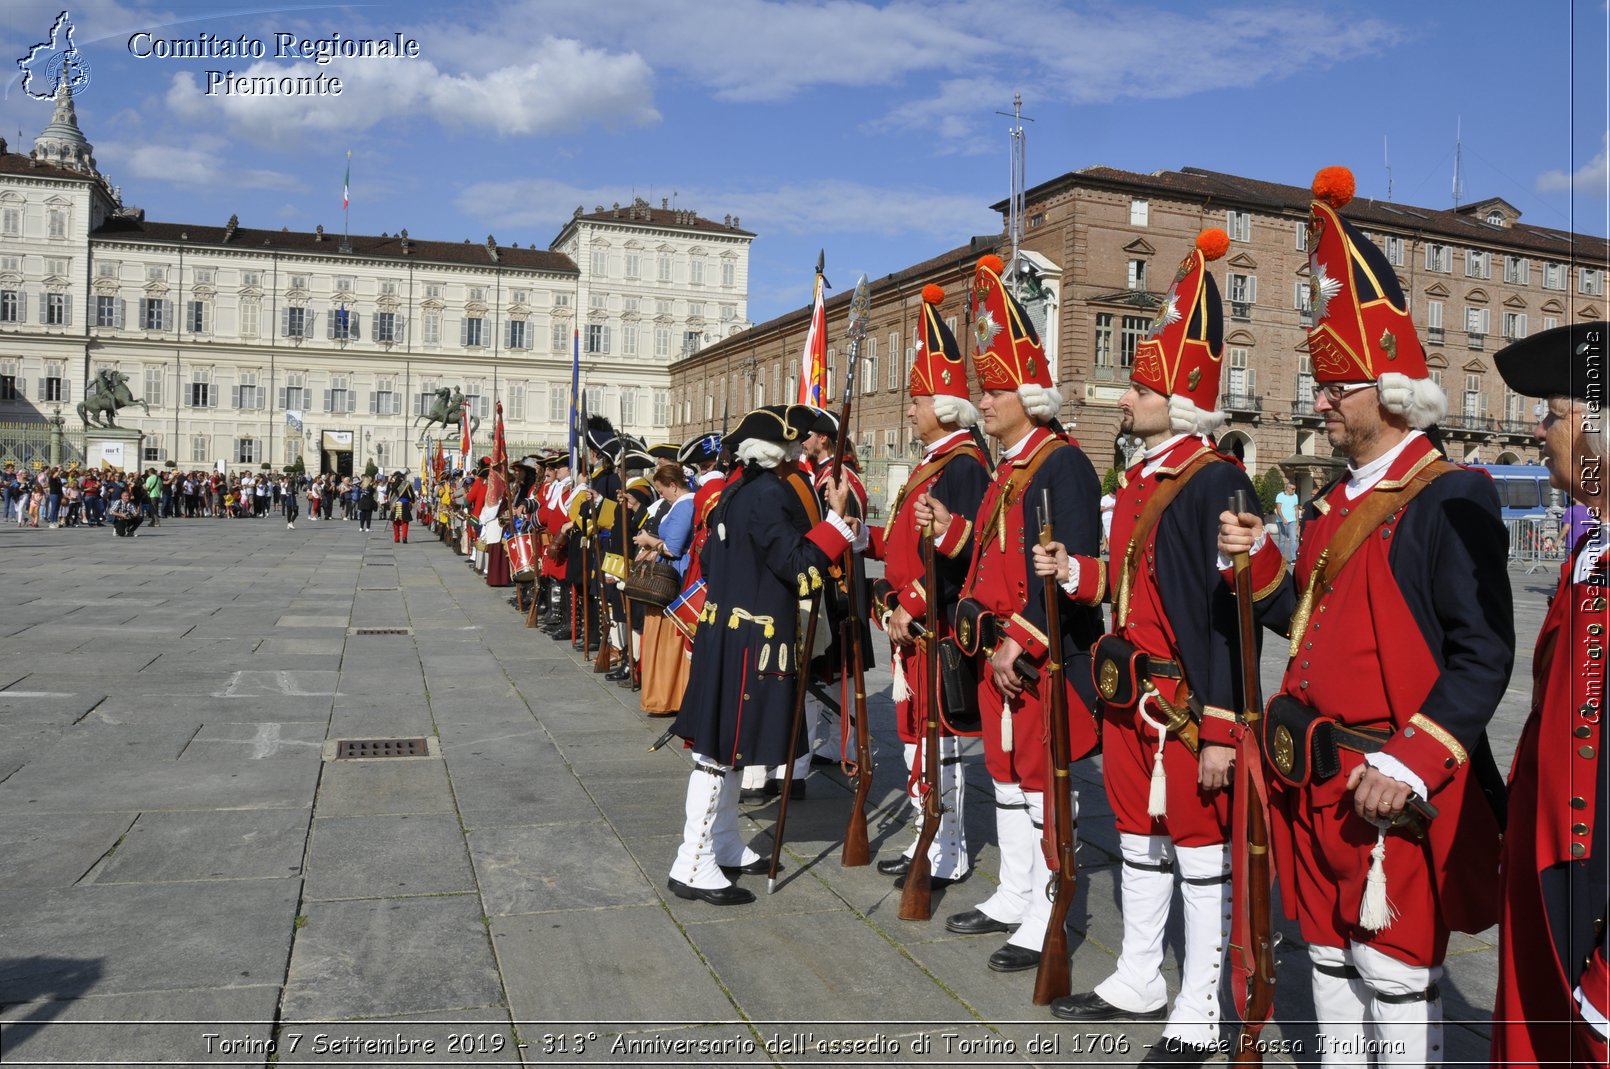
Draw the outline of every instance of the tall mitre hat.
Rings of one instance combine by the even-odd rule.
[[[1308,337],[1315,380],[1321,383],[1378,381],[1384,373],[1397,373],[1411,379],[1425,379],[1429,372],[1398,277],[1382,250],[1355,226],[1337,214],[1353,197],[1356,179],[1346,167],[1326,167],[1316,174],[1312,187],[1314,194],[1308,231],[1310,285],[1314,322]]]
[[[978,261],[972,286],[974,363],[981,388],[988,390],[1014,390],[1026,384],[1052,388],[1050,370],[1038,335],[1026,312],[1002,281],[1003,262],[998,256],[987,254]]]
[[[1202,231],[1178,268],[1147,335],[1137,346],[1132,380],[1172,399],[1171,409],[1187,402],[1200,412],[1213,414],[1219,393],[1224,336],[1222,302],[1215,280],[1205,263],[1222,258],[1230,243],[1223,229],[1212,228]]]
[[[965,399],[969,397],[966,365],[957,340],[940,315],[940,306],[946,295],[943,287],[928,283],[921,292],[922,302],[916,336],[916,348],[909,379],[909,392],[912,397],[946,395]]]

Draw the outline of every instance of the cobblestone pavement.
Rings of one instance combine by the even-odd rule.
[[[341,521],[284,525],[271,520],[170,522],[123,540],[104,530],[0,530],[5,579],[0,604],[0,1060],[7,1064],[279,1064],[1098,1064],[1134,1062],[1159,1035],[1155,1024],[1081,1034],[1030,1003],[1033,974],[997,975],[984,966],[999,937],[954,937],[941,920],[988,897],[995,868],[990,797],[981,761],[969,761],[966,817],[978,867],[973,879],[938,893],[933,922],[898,921],[899,894],[874,869],[839,865],[849,794],[837,769],[817,773],[790,812],[782,882],[754,905],[723,909],[670,896],[664,881],[680,832],[689,758],[674,745],[648,752],[661,727],[563,645],[532,631],[442,543],[418,536],[407,546]],[[1120,938],[1115,834],[1093,761],[1076,770],[1082,808],[1079,894],[1072,908],[1074,990],[1086,990],[1109,972]],[[1455,937],[1444,984],[1450,1056],[1484,1063],[1494,981],[1495,933]],[[870,821],[875,857],[891,857],[910,841],[899,756],[882,668],[870,674],[879,758]],[[1513,573],[1522,651],[1493,736],[1504,768],[1518,733],[1549,575]],[[1307,957],[1289,930],[1282,948],[1275,1040],[1296,1053],[1270,1062],[1314,1062],[1307,989]],[[337,739],[423,737],[425,757],[332,761]],[[776,805],[745,808],[744,831],[766,853]],[[1266,684],[1277,678],[1279,649],[1269,644]]]

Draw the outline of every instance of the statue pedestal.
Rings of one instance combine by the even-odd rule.
[[[142,451],[144,433],[134,428],[90,426],[86,431],[85,463],[87,468],[96,469],[105,466],[131,472],[143,470]]]

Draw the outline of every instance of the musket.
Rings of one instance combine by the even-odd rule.
[[[590,655],[593,625],[591,609],[592,556],[591,545],[596,539],[588,537],[583,517],[591,507],[591,500],[582,504],[575,536],[581,539],[580,547],[581,577],[576,589],[581,605],[580,619],[582,642],[582,650],[584,658]],[[588,447],[586,409],[586,392],[584,387],[580,392],[576,408],[580,441],[577,448],[578,466],[576,476],[589,491],[591,487],[586,468]],[[572,626],[575,626],[576,614],[572,613]]]
[[[632,649],[632,601],[626,596],[624,582],[621,588],[623,626],[623,659],[629,673],[628,679],[635,682],[637,675],[637,666],[634,660]],[[622,477],[617,512],[617,522],[621,552],[629,573],[630,561],[625,552],[630,543],[628,536],[630,525],[627,518],[625,481]],[[623,443],[622,452],[622,464],[624,472],[625,448]]]
[[[927,598],[923,642],[926,648],[923,686],[926,711],[923,736],[923,762],[919,787],[922,823],[906,875],[898,915],[901,920],[924,921],[932,917],[932,867],[930,853],[943,813],[940,779],[940,684],[938,647],[939,637],[939,588],[933,528],[930,523],[922,536],[922,550]]]
[[[1230,953],[1233,997],[1242,1013],[1243,1026],[1230,1061],[1233,1065],[1260,1066],[1264,1063],[1258,1038],[1272,1013],[1275,985],[1274,935],[1271,901],[1273,872],[1269,853],[1266,786],[1263,779],[1258,723],[1262,715],[1261,680],[1249,552],[1239,552],[1233,557],[1240,657],[1244,729],[1235,762],[1232,831],[1232,885],[1233,915]],[[1238,490],[1229,503],[1229,509],[1238,516],[1247,510],[1244,490]]]
[[[608,672],[610,657],[610,638],[614,624],[612,608],[608,598],[609,585],[604,563],[606,555],[602,540],[599,519],[602,511],[601,500],[593,515],[596,549],[596,572],[598,589],[600,624],[599,633],[599,648],[592,668],[595,674]],[[617,501],[617,512],[621,508]]]
[[[842,569],[849,588],[849,612],[841,631],[841,645],[849,656],[854,688],[854,728],[856,748],[854,795],[841,856],[842,867],[860,867],[870,863],[866,810],[874,770],[865,690],[863,628],[869,615],[862,558],[852,547],[846,550]],[[850,417],[860,353],[867,330],[871,300],[867,278],[861,275],[850,304],[848,334],[850,346],[832,474],[835,480],[842,479],[844,459],[850,434]]]
[[[809,687],[811,655],[820,614],[822,590],[812,591],[803,646],[796,657],[797,680],[787,744],[787,752],[777,821],[773,831],[773,846],[768,879],[768,894],[774,892],[780,860],[789,799],[791,792],[796,746],[803,727],[804,706]],[[843,413],[847,417],[853,392],[854,374],[859,356],[860,340],[864,338],[870,311],[870,295],[867,281],[864,275],[859,280],[850,308],[850,335],[852,340],[844,401]],[[841,474],[848,429],[842,422],[831,470],[835,478]],[[872,768],[869,759],[863,767],[869,791]],[[866,839],[864,808],[860,819],[862,840]],[[863,692],[861,713],[864,717],[864,683],[857,686]],[[851,833],[846,833],[846,846],[848,850]],[[855,824],[855,815],[852,811],[851,824]],[[858,784],[858,795],[865,801]],[[818,274],[822,266],[819,257]]]
[[[1033,995],[1034,1005],[1046,1005],[1071,993],[1070,955],[1065,924],[1077,884],[1071,789],[1071,751],[1063,667],[1059,599],[1061,592],[1054,574],[1042,577],[1046,614],[1047,658],[1040,675],[1039,687],[1044,713],[1048,720],[1048,767],[1051,775],[1042,848],[1052,874],[1046,890],[1053,906],[1042,947]],[[1043,488],[1040,497],[1039,545],[1045,546],[1053,541],[1050,488]]]

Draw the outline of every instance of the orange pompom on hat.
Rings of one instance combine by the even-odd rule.
[[[1036,331],[1023,308],[1002,281],[1003,263],[998,256],[987,254],[978,260],[972,289],[974,362],[981,387],[987,390],[1016,389],[1025,385],[1035,385],[1050,389],[1053,385],[1045,355]]]
[[[1223,229],[1213,228],[1200,232],[1193,247],[1181,263],[1151,325],[1150,333],[1137,345],[1132,381],[1170,397],[1170,410],[1178,431],[1208,434],[1226,421],[1223,414],[1216,411],[1222,364],[1224,330],[1221,297],[1214,278],[1206,269],[1206,262],[1222,258],[1230,243]]]

